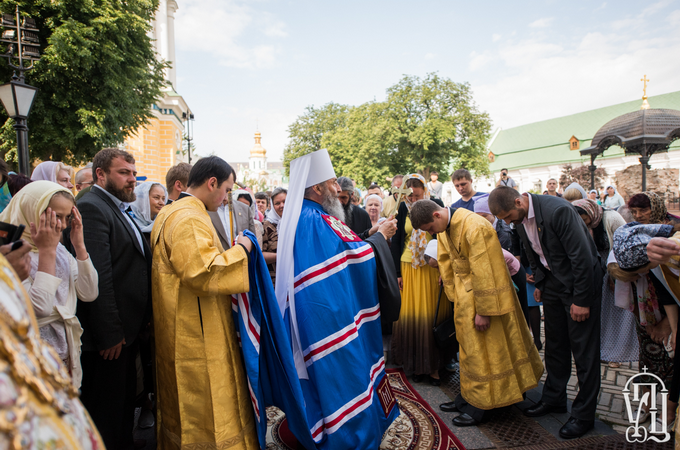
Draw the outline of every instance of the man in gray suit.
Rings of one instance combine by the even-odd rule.
[[[243,203],[232,199],[232,193],[230,192],[221,207],[220,206],[216,212],[208,211],[213,225],[217,231],[221,244],[225,250],[231,248],[231,244],[235,236],[247,229],[255,234],[255,227],[252,209]]]

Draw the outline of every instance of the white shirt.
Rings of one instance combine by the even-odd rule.
[[[523,194],[528,197],[529,205],[527,215],[522,222],[526,232],[532,248],[538,255],[542,265],[549,270],[541,245],[537,227],[531,194]]]

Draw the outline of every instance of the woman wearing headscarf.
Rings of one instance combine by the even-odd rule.
[[[608,260],[607,268],[610,276],[617,280],[615,293],[617,305],[633,312],[636,319],[636,329],[639,345],[639,367],[646,366],[650,372],[660,377],[665,382],[671,383],[674,370],[673,360],[665,350],[665,344],[671,334],[671,326],[665,310],[661,305],[672,301],[672,295],[664,279],[667,267],[663,272],[638,271],[634,272],[623,270],[621,258],[627,255],[622,243],[617,247],[617,240],[622,241],[619,237],[631,233],[636,225],[675,225],[680,223],[678,218],[669,214],[661,197],[651,191],[634,195],[629,201],[628,207],[636,221],[619,228],[615,234],[614,250],[617,258]],[[642,407],[641,418],[646,420],[649,414],[649,407]],[[653,382],[653,378],[648,376],[649,382]],[[629,260],[635,255],[628,255]],[[676,397],[673,401],[678,402]]]
[[[659,260],[651,262],[648,253],[648,245],[653,238],[670,238],[678,244],[680,225],[639,224],[633,222],[621,227],[616,233],[614,241],[614,254],[618,270],[631,275],[631,279],[635,278],[633,288],[624,293],[617,281],[617,305],[634,311],[640,322],[649,324],[672,319],[675,324],[670,329],[677,334],[678,308],[680,301],[680,269],[675,256],[676,261],[658,266]],[[675,419],[680,393],[680,374],[674,370],[675,365],[680,363],[680,353],[675,346],[676,342],[675,336],[668,335],[668,329],[661,329],[657,326],[651,329],[651,344],[641,349],[640,367],[647,364],[648,371],[660,377],[669,391],[667,399],[667,429],[673,429],[672,423]],[[642,383],[657,383],[656,379],[648,375],[642,375]],[[662,417],[657,417],[656,430],[662,429]],[[641,395],[650,392],[650,387],[643,386]],[[647,354],[647,360],[643,361],[642,357],[643,351]],[[642,414],[648,414],[648,410],[644,409]],[[661,349],[653,348],[660,345]]]
[[[612,185],[608,185],[606,188],[606,193],[603,201],[603,205],[607,208],[615,210],[624,205],[625,205],[625,201],[621,195],[617,192],[616,188]]]
[[[571,183],[565,190],[563,196],[564,199],[571,202],[578,200],[587,198],[586,191],[576,182]]]
[[[132,213],[132,217],[141,230],[148,242],[150,238],[150,234],[153,228],[154,220],[162,208],[166,204],[167,196],[167,190],[162,184],[148,181],[140,184],[135,187],[135,193],[136,199],[130,206]]]
[[[73,186],[71,183],[71,179],[73,175],[73,168],[58,161],[45,161],[36,166],[31,176],[31,180],[36,181],[41,180],[50,181],[58,184],[69,190],[73,190]]]
[[[379,217],[382,210],[383,203],[382,199],[379,195],[375,194],[371,194],[366,197],[365,202],[366,206],[365,207],[371,221],[371,226],[373,227],[379,223],[387,219]]]
[[[594,201],[596,201],[597,204],[601,206],[603,204],[602,203],[599,198],[599,194],[597,190],[595,189],[593,189],[588,192],[588,198]]]
[[[399,207],[397,218],[397,230],[392,239],[391,250],[398,277],[399,286],[402,292],[400,319],[393,324],[392,345],[395,363],[403,366],[406,373],[414,373],[413,380],[419,382],[429,375],[430,381],[435,386],[440,384],[438,369],[440,361],[440,356],[435,344],[432,330],[437,301],[439,275],[437,270],[429,266],[425,260],[425,251],[428,243],[433,237],[427,232],[413,229],[409,216],[409,211],[415,202],[422,199],[430,199],[429,191],[424,177],[418,174],[409,174],[403,178],[402,187],[412,188],[412,192]],[[441,200],[433,199],[436,203],[443,207]],[[447,313],[443,312],[438,316],[444,318]]]
[[[82,219],[75,205],[75,199],[69,190],[52,182],[40,180],[28,184],[12,199],[7,207],[0,215],[0,221],[26,227],[22,238],[32,246],[30,276],[23,282],[33,305],[42,339],[53,346],[70,371],[74,386],[80,387],[82,376],[80,355],[82,328],[75,314],[78,299],[87,302],[94,301],[98,296],[98,275],[84,245]],[[76,254],[75,259],[60,242],[61,231],[70,225],[70,239]]]
[[[665,203],[662,197],[655,193],[650,191],[646,191],[635,195],[630,198],[627,206],[635,221],[641,224],[673,224],[680,223],[680,217],[668,213]]]
[[[613,368],[620,367],[620,362],[637,361],[639,357],[637,335],[633,331],[635,327],[635,318],[630,312],[616,306],[615,301],[613,278],[612,280],[606,270],[602,286],[601,317],[601,360],[609,362],[609,366]],[[589,229],[601,257],[602,263],[606,262],[612,249],[614,234],[617,229],[626,223],[619,213],[612,210],[604,209],[593,200],[586,199],[584,200],[576,200],[572,204]]]
[[[272,283],[275,284],[276,276],[276,255],[278,243],[278,226],[281,220],[287,195],[287,190],[283,188],[276,188],[272,193],[270,199],[271,203],[271,207],[267,212],[263,226],[262,252],[269,269],[270,275],[272,279]]]

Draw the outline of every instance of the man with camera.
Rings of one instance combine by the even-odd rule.
[[[506,186],[516,189],[514,190],[519,190],[519,186],[508,174],[508,169],[504,168],[502,169],[501,170],[501,176],[496,185],[496,187],[501,186]]]

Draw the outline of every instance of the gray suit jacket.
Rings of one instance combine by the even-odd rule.
[[[234,201],[233,205],[236,233],[241,233],[247,229],[256,234],[252,210],[246,205],[238,201]],[[219,212],[207,211],[217,232],[221,243],[225,250],[231,248],[231,244],[226,229],[230,225],[223,223]]]

